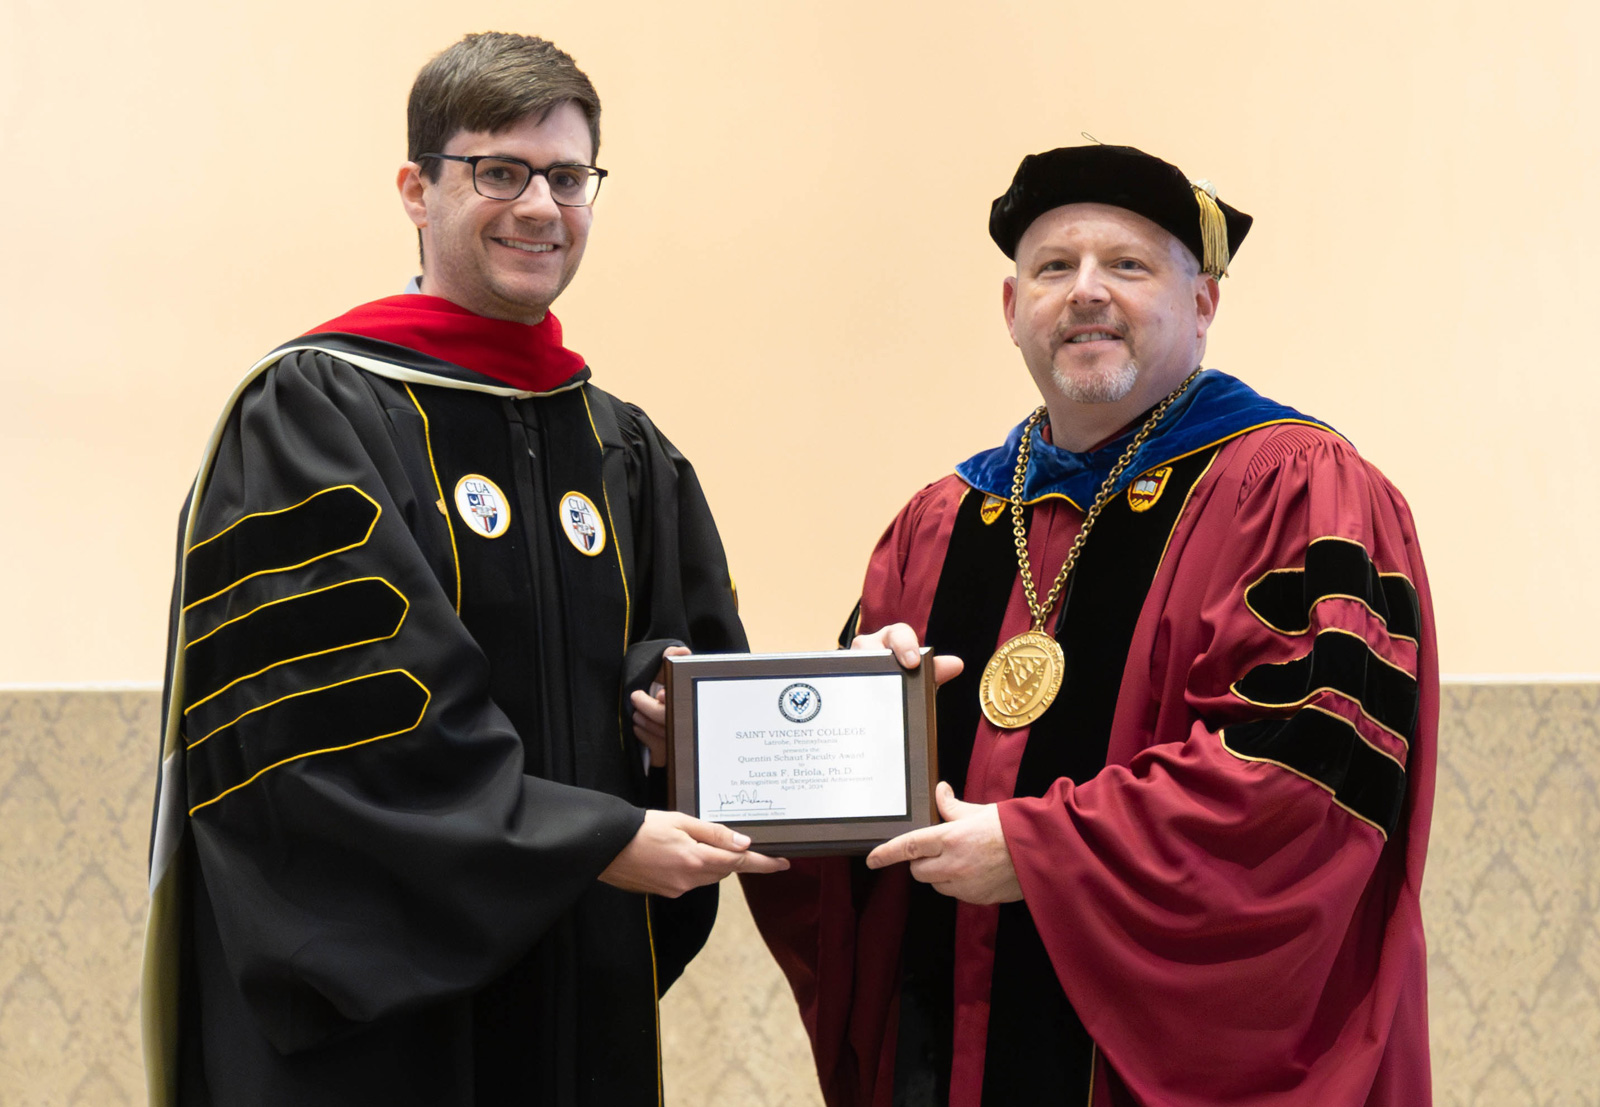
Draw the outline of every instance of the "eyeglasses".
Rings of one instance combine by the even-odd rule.
[[[583,207],[592,204],[608,171],[594,166],[560,162],[541,169],[518,159],[486,155],[464,156],[429,153],[420,155],[417,160],[435,159],[465,163],[471,167],[475,191],[487,198],[509,201],[518,198],[526,189],[534,176],[542,176],[546,180],[552,200],[560,206]]]

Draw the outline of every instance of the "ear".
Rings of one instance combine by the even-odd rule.
[[[1197,338],[1203,338],[1216,315],[1220,299],[1220,284],[1216,278],[1208,275],[1202,275],[1196,285]]]
[[[1003,311],[1008,331],[1014,344],[1017,344],[1014,324],[1017,292],[1017,277],[1012,275],[1004,278],[1002,292]]]
[[[414,162],[407,162],[399,170],[396,182],[402,204],[409,218],[419,230],[428,225],[426,197],[426,182],[421,173],[420,166]]]

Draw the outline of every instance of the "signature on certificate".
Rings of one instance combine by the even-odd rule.
[[[724,810],[731,807],[744,808],[772,808],[773,800],[760,798],[758,789],[754,788],[736,790],[732,793],[717,793],[718,810]]]

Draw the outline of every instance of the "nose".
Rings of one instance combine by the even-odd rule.
[[[1085,259],[1079,264],[1070,293],[1070,301],[1075,304],[1087,305],[1105,303],[1109,298],[1103,275],[1097,263]]]
[[[548,182],[544,176],[535,173],[522,194],[512,201],[514,209],[518,217],[529,221],[545,223],[557,220],[560,216],[560,207],[552,200]]]

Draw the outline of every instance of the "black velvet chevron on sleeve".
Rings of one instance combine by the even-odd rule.
[[[290,507],[248,514],[209,538],[196,543],[188,550],[185,577],[185,603],[191,607],[230,589],[253,576],[294,569],[362,544],[372,531],[381,510],[371,497],[350,484],[327,488]]]
[[[1367,716],[1409,743],[1415,729],[1418,707],[1418,688],[1414,677],[1379,657],[1364,640],[1355,634],[1334,628],[1318,633],[1312,650],[1304,656],[1287,662],[1259,664],[1233,685],[1233,691],[1248,702],[1261,706],[1283,708],[1300,706],[1320,690],[1333,690],[1360,704]]]
[[[1420,607],[1415,588],[1403,575],[1379,573],[1362,545],[1341,538],[1324,537],[1310,543],[1304,568],[1272,570],[1254,583],[1246,592],[1246,604],[1267,626],[1286,634],[1303,634],[1310,629],[1312,609],[1324,599],[1340,597],[1358,599],[1384,621],[1391,636],[1415,641],[1419,633]]]
[[[380,577],[368,577],[328,586],[264,604],[189,643],[185,652],[191,704],[201,703],[233,683],[279,665],[393,637],[403,624],[410,603],[395,587]]]
[[[1348,718],[1310,702],[1324,692],[1332,692],[1359,706],[1362,714],[1409,745],[1415,733],[1419,706],[1417,679],[1381,657],[1359,635],[1337,628],[1328,628],[1315,635],[1310,652],[1287,662],[1258,664],[1231,686],[1235,695],[1257,707],[1294,711],[1285,717],[1270,717],[1224,728],[1223,744],[1238,756],[1277,763],[1324,786],[1341,805],[1389,835],[1398,823],[1405,792],[1405,770],[1397,760],[1368,743]],[[1289,609],[1279,605],[1275,613],[1283,615]]]
[[[263,773],[287,761],[326,752],[342,750],[413,730],[420,724],[430,699],[429,690],[410,674],[397,668],[288,695],[265,709],[248,712],[189,742],[190,791],[196,803],[191,814],[256,781]]]
[[[1325,786],[1342,806],[1381,829],[1387,838],[1399,822],[1405,789],[1405,773],[1401,765],[1364,742],[1349,721],[1335,714],[1307,706],[1286,719],[1265,719],[1224,729],[1223,742],[1235,755],[1278,763]]]

